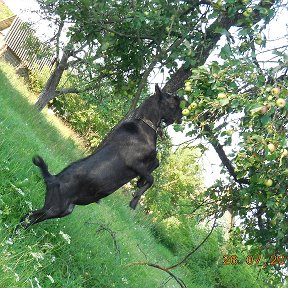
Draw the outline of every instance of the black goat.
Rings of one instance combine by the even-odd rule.
[[[130,207],[135,209],[141,196],[153,183],[152,171],[159,166],[159,162],[156,156],[156,146],[157,130],[162,120],[168,125],[176,121],[181,123],[181,118],[180,97],[162,92],[157,84],[155,90],[155,94],[151,96],[141,105],[115,127],[92,155],[71,164],[57,175],[51,175],[48,170],[48,166],[41,157],[37,156],[33,158],[33,163],[40,168],[46,185],[46,190],[45,203],[43,208],[30,213],[23,218],[21,223],[26,228],[35,223],[51,218],[56,218],[65,216],[71,213],[75,205],[85,205],[96,202],[112,193],[135,177],[140,176],[137,185],[139,189],[135,194],[130,203]]]

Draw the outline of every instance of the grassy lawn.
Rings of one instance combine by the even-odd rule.
[[[0,287],[136,287],[179,287],[175,280],[168,279],[167,274],[159,270],[144,266],[129,266],[129,264],[140,261],[149,261],[163,265],[177,261],[170,251],[155,240],[150,231],[150,222],[141,211],[131,211],[127,206],[132,195],[125,195],[120,191],[102,201],[99,205],[93,204],[83,207],[77,207],[71,215],[65,218],[50,220],[34,226],[26,231],[22,231],[16,236],[11,237],[11,233],[21,217],[30,210],[42,206],[44,195],[44,187],[37,167],[32,164],[31,159],[33,155],[39,154],[45,158],[52,173],[57,173],[69,163],[83,156],[84,152],[68,136],[64,137],[55,126],[48,121],[44,113],[39,114],[27,100],[27,97],[33,97],[19,78],[14,74],[14,69],[0,61],[0,247]],[[186,268],[179,268],[174,272],[190,287],[202,287],[192,281],[191,272]]]

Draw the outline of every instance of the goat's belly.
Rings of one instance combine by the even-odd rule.
[[[78,188],[74,195],[74,199],[73,203],[77,205],[85,205],[94,202],[96,202],[114,192],[128,182],[137,176],[133,171],[126,168],[126,170],[115,171],[115,169],[111,169],[108,171],[91,171],[84,177],[82,176],[78,186]]]

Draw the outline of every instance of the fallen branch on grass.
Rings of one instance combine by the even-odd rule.
[[[180,261],[173,265],[169,267],[164,267],[157,264],[146,262],[142,261],[129,264],[128,267],[134,266],[141,265],[149,266],[163,271],[167,273],[179,284],[181,288],[185,288],[187,287],[183,281],[184,280],[182,280],[170,271],[170,270],[175,268],[183,264],[200,248],[208,239],[211,235],[213,231],[216,226],[216,222],[217,218],[216,215],[212,226],[211,229],[207,235],[197,247],[196,247],[189,253]]]
[[[183,280],[178,277],[170,271],[169,272],[169,268],[166,268],[159,265],[147,262],[137,262],[135,263],[129,264],[128,267],[139,265],[143,265],[152,267],[163,271],[167,273],[179,284],[181,288],[187,288],[187,287],[183,281]]]
[[[102,232],[105,231],[109,233],[110,234],[113,241],[114,246],[116,255],[116,259],[117,257],[120,261],[121,259],[120,252],[120,248],[116,238],[116,232],[115,232],[106,225],[105,224],[101,224],[90,222],[85,222],[85,224],[93,225],[94,224],[99,225],[99,227],[96,231],[96,233]]]

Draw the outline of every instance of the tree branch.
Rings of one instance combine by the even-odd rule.
[[[207,125],[204,126],[204,131],[210,136],[210,140],[209,141],[218,155],[222,163],[226,168],[231,176],[233,177],[234,181],[240,184],[249,184],[250,182],[249,180],[244,178],[238,179],[237,175],[233,166],[231,162],[227,156],[224,150],[222,145],[219,142],[217,138],[213,133],[209,126]]]
[[[146,69],[144,72],[139,85],[137,89],[136,93],[132,101],[130,108],[130,110],[134,110],[136,107],[140,97],[141,93],[145,86],[147,82],[147,80],[151,72],[159,61],[165,57],[168,53],[180,45],[184,40],[184,38],[182,37],[174,41],[174,43],[167,49],[163,51],[162,52],[159,48],[158,51],[159,51],[155,56],[151,63],[150,64]]]
[[[178,283],[181,288],[187,288],[186,284],[178,277],[166,268],[159,265],[147,262],[138,262],[130,264],[129,263],[128,267],[139,265],[143,265],[152,267],[158,269],[167,273]]]
[[[203,65],[214,48],[222,35],[217,28],[218,27],[228,30],[233,26],[243,26],[237,24],[241,20],[245,19],[242,13],[237,13],[234,18],[229,18],[225,9],[217,18],[208,28],[205,33],[202,33],[202,41],[206,44],[199,45],[195,50],[195,54],[197,57],[194,64],[188,66],[184,64],[172,75],[170,79],[166,84],[163,89],[166,92],[175,93],[184,86],[184,81],[189,78],[192,74],[191,68],[196,67]],[[253,24],[255,24],[261,20],[261,16],[259,10],[254,10],[251,19],[253,19]],[[265,8],[270,8],[274,4],[276,0],[268,1],[262,0],[258,6]]]
[[[175,268],[181,265],[187,261],[202,245],[206,242],[211,235],[216,226],[217,217],[215,215],[215,218],[212,226],[210,231],[209,232],[199,245],[197,246],[189,253],[179,262],[167,268],[166,269],[170,270]]]
[[[55,55],[56,59],[56,64],[57,66],[59,62],[59,58],[60,44],[60,37],[62,30],[64,26],[64,22],[61,18],[58,30],[56,36],[56,57]]]
[[[138,262],[130,264],[127,266],[144,265],[156,268],[161,270],[167,273],[176,280],[180,287],[186,287],[185,283],[180,279],[173,274],[170,270],[174,269],[174,268],[178,267],[183,264],[208,240],[209,236],[210,237],[216,226],[217,217],[215,216],[213,224],[210,231],[197,247],[196,247],[189,253],[180,261],[177,263],[173,265],[168,267],[164,267],[157,264],[146,262]]]

